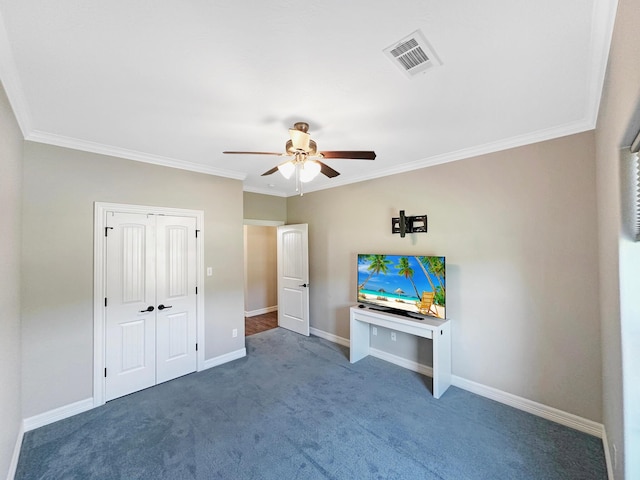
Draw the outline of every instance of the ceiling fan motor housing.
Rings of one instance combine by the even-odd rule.
[[[295,148],[291,139],[286,142],[286,151],[288,155],[295,155],[301,153],[312,156],[317,154],[317,145],[315,141],[309,139],[309,144],[308,148],[303,150]]]

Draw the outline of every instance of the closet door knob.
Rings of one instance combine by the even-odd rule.
[[[138,311],[140,312],[140,313],[151,312],[155,309],[154,308],[153,306],[148,306],[147,309]]]
[[[161,304],[158,306],[158,310],[162,310],[170,308],[172,308],[172,306],[170,305],[164,306],[166,305]]]

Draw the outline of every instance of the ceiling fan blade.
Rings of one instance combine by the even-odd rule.
[[[279,170],[277,165],[269,170],[263,173],[261,176],[267,176],[272,174]]]
[[[348,159],[369,160],[373,160],[377,157],[374,151],[324,151],[319,153],[325,158],[333,158]]]
[[[341,174],[335,170],[322,162],[321,162],[317,160],[315,161],[320,165],[321,169],[321,173],[330,178],[336,177],[337,176]]]
[[[268,155],[281,156],[285,156],[287,155],[282,153],[268,152],[260,152],[240,151],[224,151],[221,153],[226,154],[237,154],[258,155]]]

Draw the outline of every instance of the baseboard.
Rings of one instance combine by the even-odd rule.
[[[89,410],[94,408],[94,398],[89,398],[77,402],[54,409],[47,412],[23,419],[23,423],[24,431],[27,432],[52,423]]]
[[[93,398],[89,398],[51,410],[31,417],[25,418],[22,423],[22,429],[24,433],[52,423],[89,410],[95,407]],[[223,364],[242,357],[246,356],[246,347],[236,351],[206,360],[205,359],[203,370]]]
[[[242,358],[246,356],[246,347],[238,350],[225,354],[209,359],[205,360],[203,367],[198,371],[201,371],[224,364],[237,359]]]
[[[274,306],[266,307],[265,308],[249,311],[245,311],[244,314],[245,317],[251,317],[264,314],[273,312],[278,310],[278,306]]]
[[[566,412],[487,386],[456,376],[452,374],[452,385],[484,397],[552,421],[599,438],[603,438],[604,432],[604,426],[600,423]],[[370,355],[419,373],[432,377],[432,367],[415,362],[383,351],[371,348]],[[311,327],[311,333],[324,339],[349,347],[350,340]],[[606,460],[609,469],[610,460]],[[609,449],[605,448],[606,455]]]
[[[527,412],[591,435],[602,438],[603,432],[603,425],[576,415],[521,397],[490,387],[453,375],[452,376],[452,385],[482,396]]]
[[[350,340],[324,331],[316,328],[310,327],[310,334],[338,344],[346,347],[350,347]]]
[[[14,480],[15,475],[17,468],[18,463],[21,450],[22,443],[24,436],[24,426],[21,422],[19,429],[12,457],[7,476],[7,480]]]
[[[416,372],[426,376],[433,377],[433,372],[432,367],[415,362],[378,349],[370,348],[369,352],[371,356],[378,358],[402,367]]]
[[[419,373],[427,376],[432,377],[432,367],[420,364],[398,356],[374,348],[370,348],[370,355],[375,357]],[[316,328],[310,327],[310,333],[321,338],[346,347],[350,347],[350,340],[346,338],[338,336]]]

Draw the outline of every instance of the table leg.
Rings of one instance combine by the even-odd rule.
[[[350,362],[354,363],[369,355],[370,341],[370,327],[368,323],[358,321],[352,316],[350,320]]]
[[[433,332],[433,395],[437,400],[444,393],[451,384],[451,345],[450,326],[448,322],[437,330]]]

